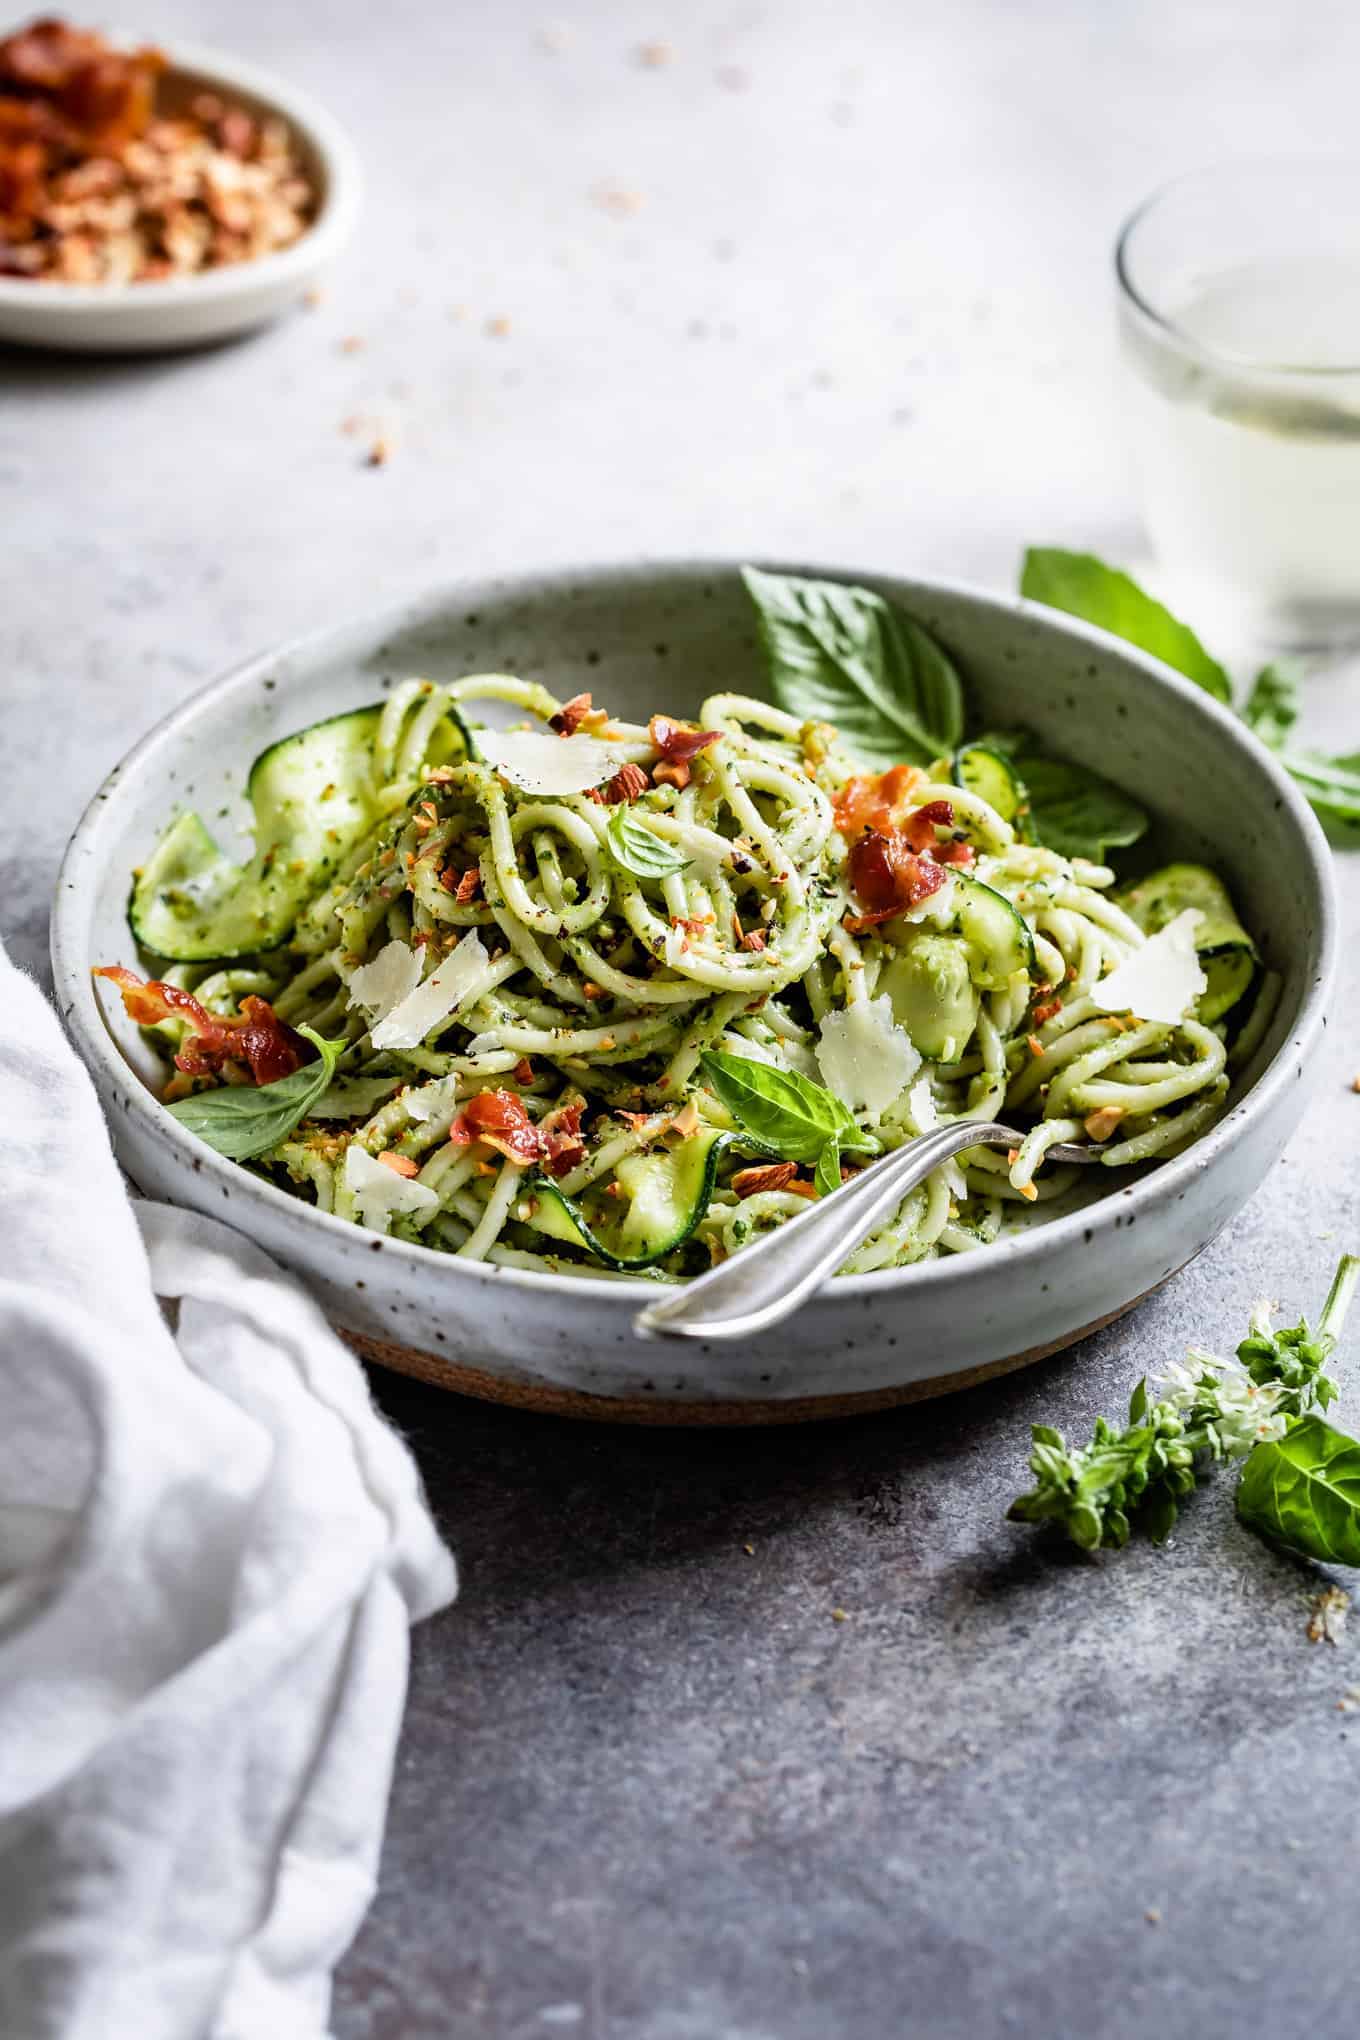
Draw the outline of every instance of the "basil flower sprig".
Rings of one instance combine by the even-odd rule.
[[[1338,1269],[1315,1334],[1306,1324],[1273,1330],[1269,1306],[1258,1305],[1234,1358],[1222,1360],[1197,1348],[1167,1369],[1152,1400],[1145,1380],[1135,1389],[1124,1428],[1098,1418],[1090,1446],[1069,1448],[1061,1432],[1042,1424],[1032,1428],[1034,1489],[1013,1502],[1007,1514],[1019,1522],[1055,1521],[1082,1549],[1124,1546],[1135,1526],[1160,1544],[1171,1534],[1182,1501],[1216,1463],[1247,1459],[1238,1509],[1250,1526],[1310,1556],[1360,1564],[1342,1553],[1360,1550],[1360,1447],[1309,1412],[1327,1407],[1337,1390],[1323,1369],[1336,1344],[1360,1275],[1360,1257],[1345,1256]]]

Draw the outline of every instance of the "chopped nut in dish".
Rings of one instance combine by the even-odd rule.
[[[98,34],[46,17],[0,41],[0,276],[83,284],[125,284],[183,276],[269,254],[296,242],[314,217],[316,196],[284,121],[257,115],[206,90],[173,109],[165,105],[166,60],[157,50],[117,51]]]

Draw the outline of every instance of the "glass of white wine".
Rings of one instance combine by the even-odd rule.
[[[1166,580],[1193,615],[1245,642],[1321,649],[1360,641],[1360,162],[1251,162],[1188,174],[1158,191],[1127,221],[1116,249],[1121,345],[1132,387],[1132,433],[1148,532]]]

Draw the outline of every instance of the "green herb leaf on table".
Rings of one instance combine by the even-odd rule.
[[[1260,1444],[1249,1457],[1237,1494],[1237,1513],[1248,1526],[1272,1540],[1322,1562],[1360,1566],[1360,1442],[1335,1429],[1322,1418],[1313,1414],[1293,1424],[1280,1439]]]
[[[818,1168],[820,1190],[838,1186],[840,1152],[876,1152],[879,1143],[859,1127],[839,1097],[799,1074],[722,1051],[705,1051],[700,1063],[718,1099],[745,1134],[758,1147],[781,1158]],[[835,1181],[827,1182],[833,1160],[822,1160],[834,1146]]]
[[[1352,826],[1360,823],[1360,752],[1329,757],[1301,751],[1300,753],[1281,753],[1281,761],[1324,823]]]
[[[606,836],[611,856],[621,868],[636,877],[654,880],[677,874],[688,868],[689,861],[630,814],[626,804],[620,804],[614,809],[606,828]]]
[[[1160,1544],[1173,1529],[1181,1502],[1214,1463],[1250,1457],[1244,1488],[1256,1527],[1266,1527],[1263,1477],[1254,1473],[1258,1455],[1288,1441],[1308,1422],[1337,1439],[1341,1436],[1307,1412],[1332,1400],[1336,1386],[1321,1370],[1335,1345],[1360,1277],[1360,1257],[1347,1255],[1338,1268],[1315,1335],[1305,1323],[1275,1331],[1268,1306],[1258,1305],[1234,1359],[1225,1361],[1197,1349],[1169,1367],[1155,1402],[1141,1381],[1131,1396],[1128,1425],[1122,1429],[1097,1418],[1089,1447],[1069,1447],[1061,1433],[1048,1426],[1033,1426],[1030,1465],[1036,1485],[1009,1509],[1011,1520],[1056,1523],[1083,1549],[1123,1546],[1134,1524]],[[1360,1445],[1353,1445],[1354,1463],[1318,1442],[1318,1458],[1309,1477],[1324,1481],[1333,1473],[1345,1493],[1354,1472],[1356,1507],[1360,1511]],[[1291,1536],[1276,1528],[1269,1532],[1288,1542],[1298,1537],[1305,1504],[1291,1503]],[[1332,1507],[1331,1532],[1338,1536],[1335,1507],[1315,1495],[1314,1510]],[[1291,1494],[1303,1478],[1296,1464],[1289,1483]],[[1354,1534],[1360,1551],[1360,1514]]]
[[[884,766],[903,761],[924,764],[953,751],[962,739],[964,718],[962,683],[952,661],[926,630],[872,591],[848,585],[773,574],[748,567],[741,572],[754,606],[774,697],[782,707],[806,720],[834,723],[849,748],[867,762]]]
[[[243,1161],[270,1151],[290,1134],[329,1087],[339,1055],[348,1044],[343,1038],[330,1042],[305,1025],[298,1030],[318,1048],[318,1059],[267,1085],[224,1086],[177,1101],[167,1109],[183,1125],[228,1159]]]
[[[1232,687],[1226,671],[1206,650],[1196,635],[1127,575],[1091,555],[1050,548],[1032,548],[1025,553],[1019,590],[1023,597],[1064,611],[1122,638],[1157,657],[1225,703],[1231,703]]]

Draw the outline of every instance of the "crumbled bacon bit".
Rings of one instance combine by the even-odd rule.
[[[732,1187],[739,1200],[767,1192],[784,1190],[791,1187],[798,1172],[798,1165],[790,1160],[747,1168],[737,1172],[732,1179]]]
[[[414,1178],[418,1173],[418,1166],[414,1159],[392,1150],[381,1151],[375,1159],[402,1178]]]
[[[649,734],[660,755],[660,761],[653,767],[652,780],[655,785],[670,784],[682,791],[689,783],[691,761],[703,750],[720,740],[721,732],[696,730],[660,715],[654,715],[649,722]]]
[[[860,837],[852,846],[848,861],[849,876],[854,890],[867,911],[846,926],[857,933],[880,922],[888,920],[928,899],[945,883],[946,873],[935,859],[911,850],[902,831],[885,834],[874,832]]]
[[[1124,1108],[1117,1106],[1106,1106],[1097,1109],[1087,1116],[1083,1123],[1089,1138],[1097,1144],[1107,1141],[1115,1131],[1125,1116]]]
[[[190,1076],[218,1075],[226,1061],[246,1063],[257,1086],[292,1074],[307,1058],[305,1040],[279,1019],[269,1002],[249,994],[241,1000],[239,1017],[225,1018],[208,1012],[190,993],[160,980],[142,980],[123,966],[104,966],[93,972],[117,985],[129,1016],[140,1026],[151,1026],[173,1018],[185,1020],[193,1031],[175,1058],[176,1067]]]
[[[910,812],[902,826],[902,832],[911,848],[918,852],[936,848],[936,827],[951,827],[954,817],[953,803],[944,798],[928,802]]]
[[[964,868],[970,867],[975,861],[976,853],[973,846],[962,838],[937,844],[931,854],[942,865]]]
[[[630,761],[619,769],[596,796],[609,806],[633,802],[649,789],[646,771],[638,764]]]
[[[514,1093],[498,1089],[479,1093],[469,1100],[450,1128],[450,1140],[456,1145],[465,1145],[472,1139],[481,1140],[522,1167],[541,1159],[542,1145],[539,1129],[533,1123],[522,1100]]]
[[[1063,1003],[1060,997],[1055,996],[1034,1005],[1032,1017],[1036,1026],[1045,1024],[1062,1011]]]
[[[549,727],[560,735],[567,737],[576,733],[582,722],[592,712],[592,694],[587,691],[574,696],[565,703],[560,711],[549,719]]]
[[[517,1082],[527,1086],[534,1081],[534,1071],[532,1063],[528,1057],[522,1057],[516,1064],[512,1073]]]
[[[584,1158],[585,1147],[581,1132],[581,1123],[585,1108],[584,1102],[578,1101],[558,1108],[544,1118],[538,1129],[541,1143],[541,1158],[548,1173],[556,1177],[565,1175]]]
[[[852,776],[839,791],[833,805],[834,825],[843,836],[853,839],[868,831],[883,832],[898,826],[907,811],[911,792],[927,778],[918,768],[900,763],[879,775]]]

